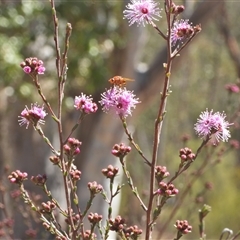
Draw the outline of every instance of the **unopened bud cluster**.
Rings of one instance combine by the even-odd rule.
[[[129,236],[131,239],[137,239],[138,236],[142,234],[142,229],[139,229],[138,226],[134,225],[135,226],[126,227],[125,219],[120,216],[118,216],[114,219],[110,219],[109,221],[110,225],[110,230],[117,232],[121,232],[124,233],[125,236],[128,240]]]
[[[180,149],[179,153],[179,157],[180,157],[182,162],[190,161],[194,161],[195,157],[195,155],[190,148],[185,147],[185,148]]]
[[[125,235],[127,238],[131,237],[131,239],[137,239],[138,236],[142,234],[143,231],[141,231],[143,230],[137,227],[139,226],[135,225],[133,226],[131,226],[125,229],[124,230]]]
[[[179,193],[179,190],[171,183],[168,184],[164,182],[160,182],[159,184],[159,188],[157,192],[157,194],[167,197],[171,197],[174,196]]]
[[[156,166],[155,169],[155,176],[158,182],[159,182],[163,181],[161,180],[169,176],[171,174],[166,170],[168,169],[164,166]]]
[[[102,192],[103,188],[102,185],[98,184],[96,183],[98,182],[93,181],[95,182],[90,182],[88,183],[88,187],[92,195],[95,195],[101,192]]]
[[[123,230],[124,228],[125,223],[125,219],[120,216],[118,216],[114,219],[111,219],[109,220],[110,228],[111,231],[115,231],[118,232]]]
[[[55,203],[51,202],[52,201],[47,201],[45,204],[44,202],[40,205],[42,205],[42,208],[40,210],[41,213],[51,213],[56,207]]]
[[[178,230],[180,232],[183,234],[186,234],[191,232],[192,228],[193,227],[189,225],[187,220],[177,220],[175,225],[174,225]]]
[[[31,179],[34,184],[41,186],[45,184],[47,180],[47,176],[45,174],[43,175],[38,174],[37,176],[32,176]]]
[[[26,172],[22,172],[19,170],[15,170],[17,171],[13,171],[8,177],[8,179],[9,179],[11,183],[15,183],[17,184],[21,183],[25,180],[27,180],[27,178],[28,174]]]
[[[70,175],[73,180],[73,181],[77,181],[80,180],[81,175],[81,171],[77,169],[74,169],[70,170]]]
[[[131,150],[131,147],[130,146],[126,146],[122,143],[118,144],[116,144],[114,145],[112,150],[112,154],[117,157],[123,157],[127,155]]]
[[[95,224],[101,221],[103,217],[104,216],[97,214],[99,213],[92,213],[92,212],[88,215],[88,219],[90,223]]]
[[[80,153],[80,147],[82,143],[78,140],[74,138],[69,138],[67,141],[67,145],[66,143],[63,147],[64,149],[64,153],[70,158],[74,157],[75,156]]]
[[[117,174],[119,170],[118,168],[115,168],[111,165],[110,164],[107,168],[103,169],[102,170],[103,175],[110,179],[114,179],[114,178]]]
[[[30,58],[26,58],[25,61],[20,64],[20,65],[23,69],[24,72],[28,74],[31,74],[32,73],[36,75],[39,74],[44,74],[45,70],[45,67],[43,65],[43,61],[38,59],[39,58],[33,57],[28,57]]]
[[[50,156],[49,159],[54,165],[58,165],[60,162],[60,158],[56,156]]]

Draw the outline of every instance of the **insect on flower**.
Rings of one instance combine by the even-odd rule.
[[[121,76],[115,76],[113,77],[108,80],[111,85],[112,83],[112,85],[121,87],[125,86],[127,81],[134,81],[134,79],[125,78]]]

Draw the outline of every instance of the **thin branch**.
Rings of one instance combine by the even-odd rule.
[[[151,167],[151,163],[150,162],[146,157],[140,148],[138,144],[136,144],[133,138],[131,133],[129,131],[127,127],[126,119],[121,117],[121,119],[123,126],[124,129],[126,134],[127,135],[129,140],[134,147],[144,160],[147,165]]]

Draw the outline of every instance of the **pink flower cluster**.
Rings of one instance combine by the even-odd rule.
[[[105,92],[101,94],[101,99],[100,103],[102,106],[103,111],[107,112],[112,111],[114,112],[121,117],[126,117],[132,113],[132,109],[136,107],[136,104],[140,103],[140,102],[130,90],[129,92],[126,88],[122,88],[117,86],[113,86],[113,87],[109,89]]]
[[[37,105],[37,103],[33,104],[31,104],[31,108],[29,110],[27,106],[25,108],[21,113],[21,116],[18,117],[20,118],[18,121],[20,126],[22,126],[26,124],[26,128],[28,128],[29,124],[32,123],[35,127],[38,123],[43,124],[45,123],[44,119],[47,114],[45,111],[43,106],[41,107]]]
[[[124,18],[128,19],[129,23],[130,26],[135,23],[139,24],[137,25],[143,24],[141,25],[145,26],[145,24],[151,23],[154,21],[152,20],[158,21],[158,17],[159,19],[161,17],[160,12],[161,14],[161,9],[159,9],[158,5],[159,4],[152,0],[131,0],[131,4],[130,2],[126,7],[128,9],[123,11],[124,17]]]
[[[90,97],[92,96],[86,96],[85,94],[81,93],[81,95],[75,97],[74,106],[76,109],[81,111],[86,114],[94,113],[96,112],[98,108],[96,103],[94,103],[92,98]]]
[[[188,38],[194,33],[194,29],[193,28],[189,22],[189,20],[184,20],[183,19],[175,21],[171,31],[171,41],[173,46],[175,46],[177,43],[178,42]]]
[[[161,16],[161,10],[158,6],[158,3],[153,0],[130,0],[130,3],[126,7],[127,9],[123,11],[124,18],[128,20],[130,26],[136,23],[144,26],[149,23],[155,27],[154,21],[158,21]],[[195,33],[201,31],[201,26],[199,25],[192,27],[188,20],[180,19],[182,20],[174,20],[174,22],[171,29],[170,36],[169,35],[172,45],[172,46],[176,46],[177,43],[188,39]],[[173,2],[171,8],[171,13],[176,16],[184,11],[184,5],[175,5]]]
[[[30,58],[26,58],[25,61],[20,64],[20,65],[23,69],[24,72],[28,74],[34,73],[37,74],[44,74],[45,70],[45,67],[43,65],[43,61],[38,59],[39,58],[33,57],[28,57]]]
[[[230,133],[229,129],[228,129],[231,124],[227,121],[225,120],[226,116],[225,113],[218,113],[220,112],[213,113],[213,109],[209,112],[207,108],[206,111],[202,112],[200,115],[194,128],[197,134],[201,137],[206,140],[207,138],[211,137],[211,141],[215,144],[220,141],[226,142],[231,137]]]

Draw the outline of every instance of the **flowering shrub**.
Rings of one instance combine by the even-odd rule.
[[[37,175],[30,178],[35,185],[42,188],[49,200],[38,205],[25,188],[25,183],[28,179],[28,173],[15,170],[8,177],[10,182],[17,185],[20,191],[13,195],[22,195],[24,203],[30,207],[32,211],[36,213],[44,228],[58,239],[109,239],[110,231],[116,232],[120,239],[155,239],[155,227],[168,200],[177,196],[180,191],[177,187],[176,179],[190,167],[196,161],[204,147],[210,144],[215,145],[228,141],[230,137],[230,127],[233,121],[228,122],[226,114],[207,109],[200,114],[199,118],[193,128],[202,141],[195,152],[187,146],[179,149],[179,164],[174,175],[170,177],[170,173],[166,166],[161,166],[158,154],[163,124],[167,106],[167,98],[170,92],[170,79],[172,71],[172,64],[174,60],[181,52],[196,36],[201,30],[200,24],[194,26],[189,20],[179,19],[181,14],[184,10],[184,6],[175,4],[170,0],[164,0],[164,10],[167,23],[166,29],[160,30],[155,23],[163,16],[159,2],[152,0],[131,0],[123,12],[124,18],[128,20],[130,26],[134,24],[144,27],[148,24],[166,41],[167,51],[167,58],[164,67],[165,71],[164,82],[155,122],[153,147],[151,159],[148,159],[133,138],[126,121],[141,102],[137,96],[125,86],[125,82],[117,84],[112,81],[112,86],[101,94],[100,106],[104,112],[109,113],[109,118],[116,117],[121,121],[124,131],[132,146],[116,143],[109,152],[118,159],[133,195],[137,200],[145,218],[143,229],[136,225],[129,225],[126,219],[121,216],[112,216],[113,199],[122,191],[123,185],[119,185],[114,190],[113,185],[120,171],[118,167],[110,165],[102,170],[103,176],[110,181],[109,192],[101,185],[94,181],[87,184],[90,196],[87,205],[84,209],[80,209],[81,196],[77,195],[78,182],[85,173],[78,170],[74,162],[77,155],[81,153],[82,142],[72,136],[74,132],[83,119],[99,110],[97,104],[92,97],[82,93],[75,97],[73,106],[80,115],[78,120],[66,139],[63,139],[62,126],[62,100],[64,96],[64,88],[67,81],[67,58],[69,42],[72,29],[68,22],[67,26],[65,44],[65,50],[61,56],[58,51],[58,21],[54,21],[55,33],[55,41],[57,52],[58,92],[58,107],[56,112],[51,106],[42,90],[39,78],[46,70],[42,61],[35,57],[30,57],[20,64],[24,72],[32,78],[35,87],[43,102],[42,107],[36,103],[32,104],[30,109],[26,106],[19,116],[19,125],[34,128],[48,145],[53,154],[49,160],[62,175],[62,179],[65,191],[62,197],[66,199],[67,206],[66,210],[60,205],[47,186],[48,180],[46,175]],[[149,184],[146,202],[138,191],[134,181],[127,167],[126,161],[127,155],[135,149],[149,169],[149,175],[145,176]],[[51,115],[58,128],[60,145],[57,149],[44,133],[41,124],[44,124],[46,115]],[[91,206],[96,195],[101,195],[108,205],[106,220],[101,214],[91,212]],[[192,232],[193,227],[185,220],[177,220],[175,222],[175,239],[179,239],[184,235]],[[199,211],[199,229],[201,239],[205,239],[204,219],[211,210],[209,206],[205,205]],[[238,93],[237,87],[228,85],[226,89],[231,93]],[[57,215],[63,215],[65,225],[58,221]],[[205,165],[205,161],[195,176],[199,177]],[[89,230],[85,224],[86,218],[91,226]],[[237,142],[231,142],[232,146],[239,147]],[[52,8],[55,10],[54,0],[51,0]],[[54,11],[54,20],[58,19]],[[183,142],[187,143],[187,136]],[[118,77],[119,82],[122,77]]]

